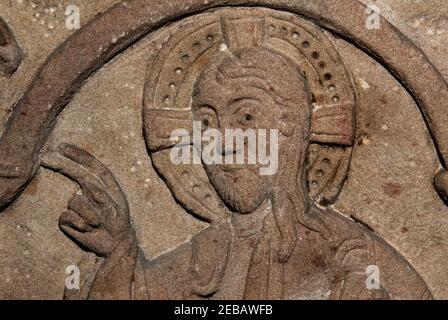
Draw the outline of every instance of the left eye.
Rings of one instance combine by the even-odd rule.
[[[254,117],[250,114],[245,114],[244,116],[244,120],[249,122],[252,121],[253,121]]]

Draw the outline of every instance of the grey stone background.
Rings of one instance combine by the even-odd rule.
[[[441,201],[432,187],[432,178],[438,163],[433,145],[417,107],[411,97],[385,69],[368,56],[343,40],[333,38],[334,42],[352,72],[359,91],[357,142],[348,179],[335,209],[343,214],[363,221],[406,257],[425,279],[436,298],[448,299],[448,209]],[[119,56],[93,76],[75,97],[61,115],[48,145],[56,145],[62,142],[74,143],[97,155],[116,175],[128,197],[133,221],[141,245],[148,257],[160,255],[186,241],[204,226],[186,213],[175,203],[169,191],[153,170],[142,136],[141,108],[146,66],[155,45],[154,41],[156,34],[152,34]],[[68,265],[76,264],[82,253],[58,228],[58,220],[72,194],[78,190],[77,186],[65,178],[41,168],[36,177],[17,201],[0,215],[0,299],[61,299],[66,276],[65,270]],[[23,64],[11,78],[0,78],[0,131],[11,110],[11,106],[18,100],[47,56],[73,32],[65,28],[65,7],[74,4],[80,7],[82,25],[118,0],[0,0],[0,15],[9,23],[25,53]],[[367,4],[379,5],[382,14],[422,49],[448,80],[448,2],[444,0],[362,0]]]

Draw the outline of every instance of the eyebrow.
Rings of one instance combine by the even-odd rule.
[[[244,97],[233,99],[229,104],[229,106],[233,105],[246,100],[253,101],[257,102],[257,104],[261,104],[261,103],[258,98],[244,96]]]
[[[193,105],[193,110],[198,111],[196,110],[205,109],[210,109],[214,112],[216,113],[216,107],[215,107],[211,104],[207,103],[207,101],[203,101],[205,102],[198,105]]]

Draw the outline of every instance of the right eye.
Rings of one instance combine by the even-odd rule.
[[[196,118],[198,122],[199,122],[201,126],[201,130],[204,131],[215,126],[216,121],[214,120],[214,116],[210,115],[212,114],[205,113],[200,115]]]
[[[209,128],[214,127],[217,125],[217,121],[215,112],[212,107],[207,106],[203,106],[196,109],[194,117],[195,121],[196,121],[200,122],[202,131],[203,130],[207,130]]]

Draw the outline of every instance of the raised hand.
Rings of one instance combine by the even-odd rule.
[[[93,155],[75,146],[67,144],[61,144],[57,151],[45,152],[42,161],[43,166],[63,174],[80,185],[82,193],[76,193],[68,203],[68,209],[60,216],[59,225],[62,231],[76,242],[83,248],[100,256],[108,257],[118,245],[125,240],[135,242],[135,235],[130,222],[129,207],[125,196],[120,186],[110,171]]]

